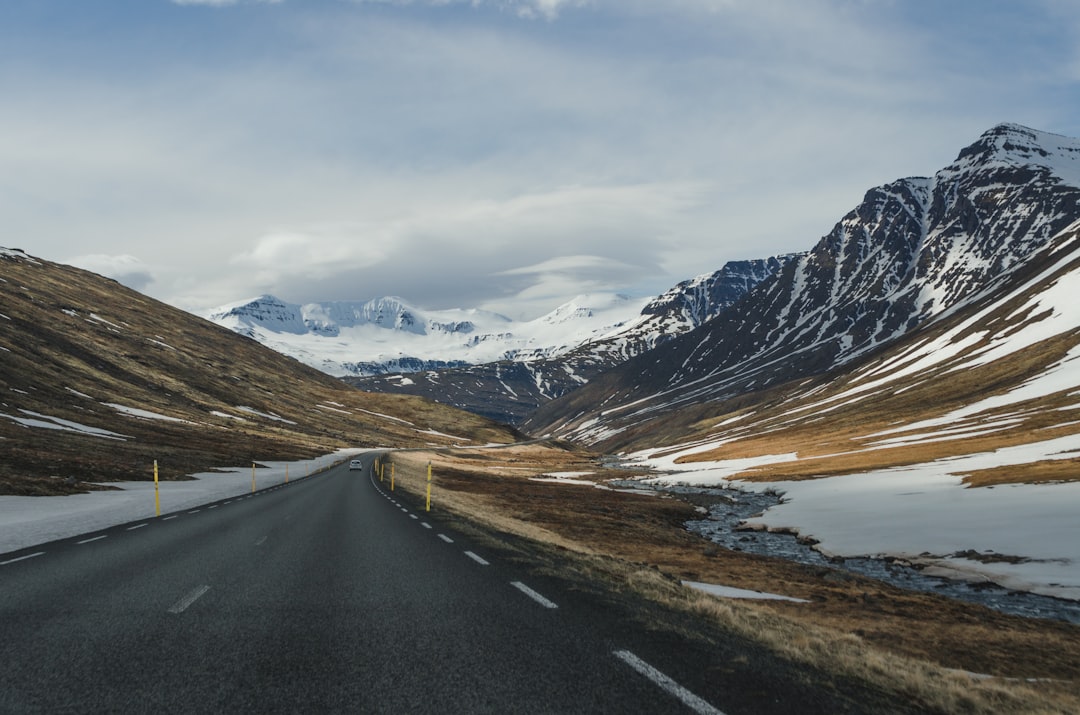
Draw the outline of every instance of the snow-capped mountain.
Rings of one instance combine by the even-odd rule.
[[[423,395],[503,422],[517,423],[541,405],[579,387],[606,370],[698,326],[734,303],[754,286],[773,274],[798,255],[788,255],[765,259],[728,262],[719,270],[682,282],[646,304],[635,318],[616,327],[605,335],[593,337],[570,349],[517,354],[514,359],[448,369],[431,369],[363,378],[345,378],[363,390]],[[565,306],[548,317],[570,319],[576,311]]]
[[[639,315],[646,300],[611,294],[583,295],[534,321],[515,321],[498,314],[477,309],[425,310],[410,305],[398,297],[385,297],[363,302],[330,302],[299,305],[269,295],[224,306],[208,312],[208,319],[335,376],[412,372],[506,360],[527,361],[558,355],[615,331]]]
[[[907,178],[869,190],[862,202],[809,252],[786,263],[775,275],[756,286],[739,303],[706,324],[620,366],[572,394],[543,408],[525,424],[528,429],[575,437],[609,447],[633,442],[640,428],[659,419],[691,422],[722,409],[725,401],[840,368],[885,347],[937,319],[943,319],[1011,281],[1060,233],[1080,218],[1080,141],[1005,123],[988,131],[947,166],[930,178]]]
[[[1076,515],[1080,481],[1080,141],[1010,125],[994,127],[931,178],[905,179],[872,190],[811,252],[790,262],[705,325],[607,371],[578,390],[539,408],[523,425],[527,431],[582,442],[656,470],[656,481],[700,486],[730,485],[739,491],[782,494],[780,503],[741,523],[740,529],[792,532],[830,557],[892,557],[924,572],[1080,601],[1080,553]]]

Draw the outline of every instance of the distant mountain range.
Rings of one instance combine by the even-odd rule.
[[[523,359],[507,360],[441,370],[363,378],[344,378],[363,390],[421,395],[503,422],[518,424],[544,403],[571,392],[608,369],[661,344],[702,324],[733,304],[749,290],[796,256],[782,256],[768,259],[729,262],[719,270],[681,283],[645,304],[636,316],[603,335],[583,341],[570,349]]]
[[[777,394],[798,402],[793,384],[824,391],[841,376],[963,316],[994,296],[1010,296],[1035,270],[1072,244],[1061,236],[1080,218],[1080,142],[1009,123],[990,129],[933,176],[904,178],[869,190],[862,201],[808,252],[759,260],[731,262],[717,271],[682,283],[653,300],[637,302],[608,296],[582,299],[529,324],[475,311],[423,312],[393,298],[358,304],[292,306],[267,298],[217,311],[213,320],[336,374],[365,390],[422,395],[543,434],[569,438],[607,449],[630,449],[667,440],[706,439],[715,423]],[[1016,320],[1006,315],[991,326],[972,328],[987,341],[1004,341]],[[947,346],[950,356],[979,348],[971,335],[963,347]],[[920,394],[913,384],[894,387],[904,394]],[[903,375],[918,375],[918,367],[907,367]]]
[[[298,305],[267,295],[217,308],[206,315],[211,321],[252,338],[334,376],[359,376],[425,370],[505,360],[530,360],[559,354],[618,329],[638,314],[646,301],[610,294],[582,296],[533,321],[515,321],[499,314],[476,309],[422,310],[397,297],[384,297],[364,302],[327,302]]]
[[[719,270],[681,283],[654,299],[632,299],[622,295],[602,294],[582,296],[533,321],[514,321],[502,315],[474,309],[430,311],[413,307],[400,298],[381,298],[365,302],[290,304],[270,295],[229,305],[208,312],[208,319],[366,390],[425,396],[505,422],[517,422],[541,404],[568,392],[606,369],[697,326],[720,312],[796,256],[784,256],[770,259],[730,262]]]

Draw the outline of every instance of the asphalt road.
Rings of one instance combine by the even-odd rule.
[[[372,478],[369,454],[363,471],[348,471],[345,466],[277,488],[0,556],[0,712],[136,712],[651,713],[722,712],[665,672],[669,664],[635,651],[636,638],[602,609],[574,606],[585,596],[558,591],[556,582],[533,576],[402,503]]]

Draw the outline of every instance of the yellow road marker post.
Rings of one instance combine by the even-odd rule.
[[[253,462],[252,467],[252,493],[255,493],[256,489],[256,476],[255,472],[256,468],[256,464],[257,463]]]
[[[390,486],[392,492],[395,488],[395,464],[391,463],[391,479]]]
[[[161,512],[159,490],[159,473],[157,460],[154,460],[154,482],[155,504],[155,515],[160,516]]]
[[[287,463],[285,466],[285,483],[287,484],[289,480],[289,466]]]
[[[432,470],[431,460],[429,460],[427,467],[427,476],[426,499],[426,511],[430,513],[431,501],[431,492]]]

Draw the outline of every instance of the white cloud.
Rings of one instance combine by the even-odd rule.
[[[544,19],[552,21],[558,18],[561,11],[569,7],[583,7],[591,4],[592,0],[349,0],[355,4],[375,4],[404,6],[419,5],[434,7],[441,7],[457,5],[466,5],[473,8],[490,7],[511,12],[525,19]],[[209,2],[219,2],[222,0],[205,0]]]
[[[280,4],[285,0],[170,0],[173,4],[186,6],[187,5],[200,5],[217,7],[221,7],[242,4]]]
[[[380,198],[356,203],[357,213],[369,213],[369,220],[319,225],[300,225],[264,233],[227,261],[230,269],[215,281],[219,290],[232,291],[204,304],[226,303],[233,295],[272,292],[294,301],[366,298],[395,293],[427,307],[457,307],[482,303],[509,315],[535,317],[562,301],[556,286],[578,292],[619,290],[654,274],[663,254],[663,235],[681,221],[680,214],[700,201],[702,188],[695,185],[652,185],[573,187],[496,199],[469,199],[453,196],[458,189],[445,182],[426,186],[414,179],[409,200],[388,206]],[[567,259],[586,246],[592,257]],[[382,187],[394,196],[399,188]],[[192,296],[183,303],[197,303]]]
[[[112,35],[66,32],[63,41],[14,44],[26,56],[0,67],[6,98],[0,122],[0,229],[41,257],[61,260],[76,252],[141,256],[153,267],[139,280],[158,297],[194,310],[269,291],[291,300],[359,299],[397,293],[427,307],[498,305],[501,312],[545,312],[582,289],[654,293],[732,260],[808,248],[873,186],[906,175],[931,173],[992,124],[1007,119],[1067,134],[1079,113],[1056,68],[1057,91],[1045,95],[1044,65],[1025,57],[1044,58],[1054,43],[1001,33],[998,5],[967,20],[989,24],[959,37],[965,2],[950,11],[955,23],[926,20],[906,3],[811,0],[412,0],[325,2],[281,2],[269,12],[186,13],[186,23],[165,23],[154,3],[139,4],[158,41],[151,52],[138,29],[122,28]],[[187,0],[188,4],[244,6],[243,0]],[[513,14],[558,22],[507,22]]]
[[[138,258],[127,254],[121,255],[90,254],[73,257],[63,262],[111,278],[124,285],[135,290],[144,291],[154,280],[153,272]]]

